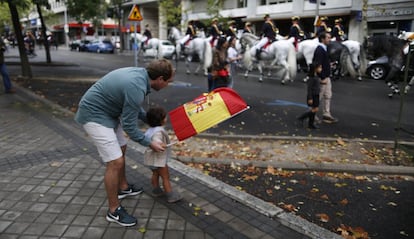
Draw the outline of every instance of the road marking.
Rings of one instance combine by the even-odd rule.
[[[184,88],[201,88],[198,86],[196,86],[190,83],[181,81],[174,81],[168,85],[171,85],[169,86]]]
[[[308,108],[308,105],[301,103],[294,102],[283,100],[274,100],[274,101],[266,103],[266,105],[275,106],[296,106],[304,108]]]

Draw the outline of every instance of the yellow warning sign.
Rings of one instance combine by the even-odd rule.
[[[136,5],[134,5],[128,17],[128,20],[131,21],[142,21],[143,19],[138,6]]]

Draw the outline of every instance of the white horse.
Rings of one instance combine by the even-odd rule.
[[[346,46],[348,48],[354,68],[353,68],[355,71],[352,70],[352,67],[348,73],[353,77],[355,77],[355,72],[357,76],[357,78],[360,82],[362,79],[362,75],[364,75],[366,70],[367,64],[367,58],[365,52],[365,51],[362,46],[358,41],[351,40],[347,40],[342,42],[342,44]],[[343,72],[346,73],[348,72]]]
[[[367,64],[365,51],[359,42],[351,40],[347,40],[340,43],[347,49],[345,50],[340,50],[340,56],[334,56],[330,51],[331,57],[339,59],[330,59],[333,60],[339,60],[338,65],[339,63],[341,71],[340,74],[342,75],[349,74],[353,78],[357,77],[359,81],[362,80],[362,75],[365,74]],[[298,44],[298,48],[297,57],[299,61],[304,57],[307,67],[312,63],[313,57],[314,52],[319,43],[318,38],[315,38],[302,41]],[[338,46],[338,43],[332,43],[332,47],[334,45]],[[306,81],[307,77],[303,80]]]
[[[191,40],[189,44],[184,46],[183,50],[180,41],[184,36],[181,33],[175,26],[170,29],[169,39],[176,44],[176,49],[177,59],[180,59],[183,54],[185,57],[186,70],[187,74],[191,74],[190,67],[190,63],[193,57],[196,56],[200,59],[198,66],[193,73],[198,74],[199,70],[202,68],[206,77],[208,73],[208,67],[210,67],[212,63],[212,49],[208,39],[202,37],[204,33],[200,32],[197,37]]]
[[[261,51],[259,59],[256,59],[256,53],[257,45],[259,38],[253,34],[247,33],[243,33],[240,39],[241,44],[245,46],[245,52],[243,57],[243,61],[246,68],[245,78],[246,76],[247,78],[248,72],[252,70],[254,62],[257,62],[257,66],[260,73],[259,81],[262,82],[263,80],[263,67],[267,62],[271,69],[275,66],[280,67],[284,70],[282,78],[281,83],[284,84],[288,81],[292,81],[295,79],[297,72],[297,65],[296,60],[295,49],[293,45],[293,38],[287,40],[279,36],[279,40],[275,41],[269,45],[266,49]]]
[[[161,53],[162,47],[160,47],[161,41],[157,38],[152,38],[147,41],[147,36],[145,36],[139,33],[134,34],[133,32],[131,35],[132,40],[133,39],[136,38],[139,50],[138,53],[139,54],[141,50],[145,52],[145,50],[150,49],[155,49],[157,52],[158,53],[154,56],[157,58],[162,58],[162,51]]]

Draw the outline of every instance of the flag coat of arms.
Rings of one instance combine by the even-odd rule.
[[[218,88],[209,93],[203,94],[191,101],[169,112],[170,120],[174,131],[179,141],[181,141],[204,131],[215,125],[228,119],[248,109],[249,107],[246,103],[235,91],[230,88],[222,87],[224,88]]]

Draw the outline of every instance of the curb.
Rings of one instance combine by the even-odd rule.
[[[407,175],[414,176],[414,167],[400,166],[376,165],[341,164],[335,163],[324,163],[304,162],[280,161],[257,161],[224,159],[206,158],[198,158],[178,156],[174,158],[182,162],[191,163],[199,163],[222,164],[229,164],[234,163],[245,166],[248,165],[253,165],[257,167],[265,168],[271,166],[285,170],[304,171],[314,171],[337,172],[362,173],[363,174],[390,174]]]

